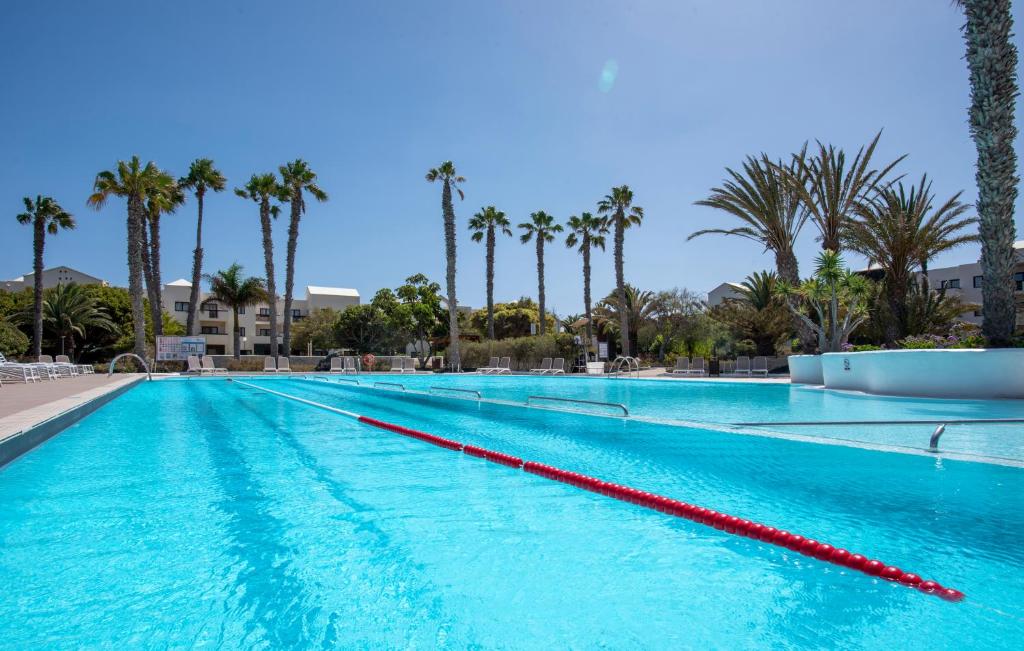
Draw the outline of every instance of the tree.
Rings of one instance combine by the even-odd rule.
[[[30,342],[26,335],[12,323],[0,317],[0,353],[9,358],[19,356],[26,352],[29,348]]]
[[[808,160],[805,146],[801,153],[794,155],[794,167],[800,171],[796,175],[789,169],[785,170],[789,180],[819,231],[823,250],[830,250],[837,253],[841,250],[843,230],[859,202],[877,188],[884,187],[884,177],[906,157],[901,156],[880,170],[870,168],[871,160],[881,135],[880,130],[866,148],[861,147],[847,169],[845,151],[817,140],[818,152]]]
[[[594,217],[590,212],[584,212],[579,216],[571,216],[566,225],[569,233],[565,243],[568,248],[578,247],[577,249],[583,257],[583,282],[585,317],[587,319],[586,330],[587,346],[591,345],[593,334],[592,323],[593,319],[591,299],[591,250],[598,248],[605,251],[606,237],[609,229],[607,220],[599,217]]]
[[[170,174],[160,170],[154,180],[154,186],[148,194],[146,204],[146,213],[149,229],[148,239],[145,226],[142,230],[143,243],[142,252],[144,273],[150,305],[151,317],[155,330],[155,335],[162,335],[162,293],[160,263],[160,218],[162,214],[173,213],[184,201],[184,195]]]
[[[424,274],[416,274],[407,278],[404,284],[396,289],[395,293],[400,301],[409,308],[411,322],[410,332],[420,356],[421,366],[426,366],[427,359],[434,354],[433,338],[444,335],[444,319],[445,315],[440,294],[440,284],[430,281]],[[426,347],[426,356],[423,349],[424,343]]]
[[[295,257],[301,217],[305,210],[305,192],[321,203],[327,201],[329,195],[316,184],[317,176],[303,159],[297,159],[279,168],[282,179],[282,200],[291,204],[286,260],[285,298],[283,328],[284,350],[287,355],[291,350],[291,331]]]
[[[494,340],[494,326],[493,317],[494,311],[493,292],[494,270],[494,257],[496,233],[499,232],[507,236],[511,236],[510,223],[504,212],[498,211],[493,205],[482,208],[469,222],[469,228],[473,231],[472,240],[478,242],[485,239],[485,246],[487,311],[488,315],[487,326],[487,338]]]
[[[33,334],[31,353],[32,357],[37,360],[42,350],[43,322],[43,260],[46,234],[56,235],[60,229],[70,230],[76,228],[73,216],[62,208],[53,198],[38,195],[34,201],[28,197],[23,198],[26,212],[17,215],[17,222],[33,226],[34,289]]]
[[[518,301],[510,303],[496,303],[494,311],[494,324],[496,339],[500,340],[504,339],[526,337],[531,336],[531,324],[539,324],[538,304],[528,297],[522,297]],[[486,323],[486,310],[477,310],[470,315],[469,323],[475,329],[483,333]],[[545,316],[546,327],[554,328],[555,319],[549,314]]]
[[[319,308],[311,311],[307,317],[295,323],[293,331],[293,341],[297,350],[305,350],[311,346],[314,351],[326,351],[339,346],[335,337],[335,331],[340,312],[331,308]]]
[[[87,328],[96,328],[107,331],[114,331],[118,327],[111,320],[105,310],[98,306],[94,298],[84,287],[74,283],[65,285],[60,284],[46,292],[43,305],[43,319],[46,328],[56,336],[59,341],[62,354],[67,354],[72,360],[77,359],[75,336],[85,339]]]
[[[1013,214],[1018,182],[1014,145],[1017,135],[1015,111],[1018,53],[1011,34],[1013,20],[1009,0],[961,0],[957,3],[964,9],[966,20],[963,30],[966,47],[966,57],[970,74],[971,104],[969,111],[970,131],[977,150],[976,178],[978,187],[977,205],[981,246],[983,333],[991,346],[1010,346],[1016,322],[1016,313],[1013,276],[1016,262],[1013,246],[1016,231]]]
[[[210,284],[211,294],[217,301],[222,302],[231,308],[233,317],[233,326],[232,324],[234,355],[235,359],[239,359],[241,346],[239,319],[239,308],[252,306],[268,300],[267,290],[263,278],[251,277],[246,278],[243,274],[243,267],[236,262],[231,265],[225,270],[221,270],[212,275],[207,275],[206,279]]]
[[[364,304],[347,307],[340,315],[336,327],[335,337],[342,347],[353,349],[360,353],[379,352],[388,340],[388,323],[386,317],[380,309],[372,304]]]
[[[273,245],[271,226],[271,218],[277,218],[280,208],[276,205],[271,205],[271,199],[280,199],[284,192],[272,173],[254,174],[244,188],[235,188],[235,194],[240,197],[252,200],[258,205],[262,234],[266,275],[265,283],[266,287],[271,339],[270,351],[276,360],[280,353],[277,323],[277,298],[274,272]]]
[[[610,193],[598,203],[598,213],[609,217],[614,231],[614,260],[616,279],[616,294],[619,305],[620,331],[631,332],[628,321],[629,311],[626,306],[627,299],[624,276],[624,231],[632,226],[640,226],[644,213],[641,207],[633,205],[633,193],[627,184],[617,187],[613,187]],[[631,354],[628,337],[623,340],[622,354],[627,356]]]
[[[197,203],[196,247],[193,252],[192,284],[190,292],[188,312],[186,322],[186,334],[197,335],[200,331],[197,317],[203,261],[202,232],[205,196],[207,191],[220,192],[226,188],[226,179],[220,171],[214,167],[214,163],[210,158],[195,159],[190,165],[188,174],[177,181],[181,190],[191,190],[195,195]]]
[[[918,185],[906,189],[903,183],[877,191],[873,197],[854,206],[856,215],[845,227],[843,241],[846,247],[861,254],[884,271],[882,283],[889,315],[885,336],[886,342],[892,344],[908,335],[908,293],[915,282],[914,271],[921,270],[924,292],[928,291],[927,275],[928,261],[937,254],[975,240],[977,236],[960,232],[977,221],[963,216],[971,207],[960,202],[958,193],[936,208],[930,184],[924,175]]]
[[[107,170],[98,173],[94,182],[94,191],[87,203],[100,210],[110,196],[127,198],[127,257],[129,273],[129,293],[131,298],[134,341],[134,353],[144,359],[146,354],[145,319],[143,289],[143,256],[146,217],[145,212],[145,202],[151,192],[159,183],[160,170],[150,161],[143,167],[136,155],[127,162],[118,160],[116,172]]]
[[[428,171],[425,178],[429,182],[442,182],[442,198],[441,202],[444,225],[446,256],[446,284],[449,319],[449,364],[452,371],[460,370],[458,316],[456,292],[456,225],[451,193],[453,186],[462,200],[465,196],[459,185],[465,182],[465,178],[457,174],[454,164],[450,161],[444,161],[441,165]]]
[[[777,293],[778,277],[775,272],[761,271],[747,276],[739,291],[740,298],[730,298],[712,309],[712,316],[730,327],[737,339],[753,341],[756,355],[773,356],[779,343],[787,337],[791,329],[791,320]]]
[[[605,335],[618,337],[622,351],[638,349],[638,334],[641,327],[652,319],[658,308],[654,292],[639,289],[628,284],[624,288],[625,301],[620,302],[617,290],[598,303],[594,311],[595,319],[600,329]],[[623,323],[628,324],[627,336],[623,337],[621,327]],[[624,304],[627,314],[623,316],[620,306]]]
[[[554,218],[543,211],[531,213],[531,222],[520,223],[518,227],[524,231],[520,238],[522,243],[528,243],[531,239],[535,240],[537,261],[538,287],[539,334],[544,335],[546,331],[545,305],[544,266],[544,243],[554,241],[554,233],[561,232],[564,228],[559,224],[555,223]]]
[[[817,256],[815,275],[796,287],[780,281],[776,286],[776,291],[780,296],[787,297],[795,293],[804,299],[804,303],[813,309],[816,320],[812,320],[789,301],[784,302],[790,311],[796,314],[818,335],[820,352],[840,352],[852,332],[868,319],[868,306],[872,293],[870,282],[862,276],[843,268],[839,253],[825,249]]]

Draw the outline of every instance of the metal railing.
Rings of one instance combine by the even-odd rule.
[[[476,390],[465,389],[446,387],[432,386],[428,388],[431,393],[437,391],[444,391],[464,393],[474,395],[477,400],[480,400],[482,396],[480,392]]]
[[[635,377],[639,377],[639,371],[640,367],[638,358],[630,356],[619,356],[612,361],[609,368],[608,377],[617,377],[624,372]]]
[[[390,386],[391,387],[398,387],[403,393],[406,389],[404,385],[399,383],[385,382],[374,382],[373,387],[378,388]]]
[[[147,363],[143,358],[133,353],[123,353],[116,356],[110,363],[108,369],[108,377],[112,376],[117,361],[122,358],[127,357],[133,357],[141,363],[147,375],[148,380],[152,380],[151,372]]]
[[[620,403],[614,403],[576,399],[546,396],[540,396],[534,395],[528,397],[526,403],[528,405],[534,400],[550,401],[581,404],[601,406],[613,408],[622,410],[624,417],[628,417],[629,413],[628,408],[624,405]]]
[[[360,381],[354,378],[336,377],[338,378],[332,378],[336,381],[343,382],[355,383],[353,384],[360,385]],[[327,382],[333,381],[324,378]]]

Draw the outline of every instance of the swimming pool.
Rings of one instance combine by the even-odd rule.
[[[1024,632],[1024,550],[1020,547],[1024,476],[1019,468],[807,443],[662,424],[372,390],[315,380],[274,378],[246,383],[481,446],[617,481],[774,525],[878,557],[966,592],[967,600],[954,604],[793,553],[382,431],[323,410],[224,380],[144,382],[0,472],[0,577],[8,588],[0,593],[0,648],[107,646],[221,645],[234,648],[331,647],[729,647],[991,648],[1008,646]],[[556,385],[563,395],[617,382],[569,381]],[[507,391],[534,390],[505,382]]]

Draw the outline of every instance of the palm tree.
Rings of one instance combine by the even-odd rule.
[[[283,333],[285,355],[290,353],[295,256],[299,231],[299,223],[306,208],[304,191],[320,202],[327,201],[329,195],[316,184],[317,176],[303,159],[297,159],[279,167],[284,193],[281,200],[290,202],[291,206],[286,259],[285,301],[284,308]]]
[[[442,197],[441,201],[444,225],[446,256],[446,285],[449,316],[449,361],[452,371],[461,368],[459,350],[459,331],[457,317],[456,278],[456,236],[455,217],[451,193],[453,186],[462,200],[465,196],[459,185],[465,182],[465,178],[457,174],[454,164],[450,161],[444,161],[441,165],[428,171],[425,178],[429,182],[442,182]]]
[[[604,251],[606,242],[605,237],[609,229],[608,220],[598,217],[594,217],[590,212],[583,212],[579,217],[571,216],[566,224],[569,233],[565,243],[568,248],[577,247],[583,258],[583,281],[585,316],[587,320],[586,329],[587,343],[588,347],[593,338],[591,294],[591,266],[590,262],[591,250],[598,248]]]
[[[621,346],[624,352],[628,340],[631,349],[635,349],[640,328],[647,322],[656,315],[661,306],[654,291],[640,290],[626,283],[623,293],[626,301],[620,302],[617,290],[598,303],[594,310],[595,320],[601,331],[608,335],[618,336]],[[621,326],[623,322],[630,324],[626,336],[622,336]],[[621,312],[621,307],[624,303],[627,314],[625,320]]]
[[[162,214],[173,213],[184,201],[184,194],[177,185],[173,176],[161,170],[154,179],[154,186],[148,194],[146,205],[146,214],[149,228],[148,239],[145,226],[142,230],[143,240],[142,250],[144,275],[146,282],[154,335],[162,335],[162,294],[160,264],[160,218]]]
[[[1013,216],[1018,183],[1014,145],[1017,134],[1015,122],[1015,101],[1018,91],[1016,78],[1018,57],[1011,33],[1013,21],[1009,0],[961,0],[957,3],[964,9],[966,20],[963,30],[971,85],[970,130],[978,152],[977,169],[979,231],[981,244],[983,334],[991,345],[1000,346],[1010,345],[1016,322],[1013,275],[1016,263],[1013,245],[1016,231]]]
[[[535,238],[537,261],[538,285],[539,334],[544,336],[546,329],[544,273],[544,243],[554,241],[554,234],[563,230],[562,224],[555,223],[554,217],[542,211],[531,213],[531,222],[524,222],[517,226],[524,231],[519,240],[524,244]]]
[[[226,186],[226,179],[220,171],[214,167],[213,160],[206,158],[194,160],[191,164],[187,175],[178,180],[178,186],[183,190],[192,190],[197,200],[197,210],[198,214],[196,232],[196,247],[193,252],[192,286],[191,286],[186,324],[186,334],[195,335],[199,333],[199,326],[197,316],[200,291],[200,283],[202,276],[203,251],[202,244],[202,230],[205,195],[207,191],[222,192]]]
[[[236,188],[235,192],[237,196],[254,201],[259,207],[266,275],[266,291],[269,314],[271,341],[270,350],[275,359],[279,356],[278,331],[277,326],[276,287],[274,276],[273,243],[271,225],[271,217],[276,218],[280,210],[277,205],[271,205],[272,198],[280,200],[285,191],[278,183],[272,172],[260,175],[254,174],[244,188]]]
[[[249,307],[265,301],[270,302],[264,280],[257,277],[243,277],[243,267],[237,263],[233,263],[225,270],[221,270],[212,275],[204,276],[210,284],[211,294],[217,301],[222,302],[231,308],[233,317],[233,343],[235,359],[239,359],[241,346],[239,320],[239,308],[244,307]]]
[[[68,354],[71,359],[75,359],[75,335],[85,338],[86,328],[97,328],[108,331],[115,331],[117,327],[105,310],[97,305],[97,301],[81,286],[74,283],[65,285],[61,284],[47,293],[43,305],[43,319],[46,327],[57,336],[60,341],[61,354]]]
[[[504,212],[499,211],[492,205],[483,208],[469,220],[469,228],[473,231],[472,240],[478,242],[485,239],[485,243],[487,310],[487,335],[489,339],[494,340],[494,305],[493,298],[494,258],[496,231],[511,237],[510,223]]]
[[[884,187],[884,177],[906,157],[901,156],[880,170],[870,169],[871,159],[881,135],[880,130],[866,148],[861,147],[847,170],[845,151],[817,141],[818,153],[808,160],[805,146],[801,153],[794,155],[795,167],[801,172],[798,176],[787,170],[788,178],[810,215],[810,219],[818,228],[823,249],[839,253],[842,242],[842,230],[853,213],[857,203],[877,188]]]
[[[34,283],[33,334],[32,355],[35,360],[41,355],[43,327],[43,259],[46,234],[56,235],[60,229],[70,230],[76,228],[73,216],[67,212],[52,198],[38,195],[34,201],[28,197],[23,198],[26,212],[17,215],[18,223],[29,224],[33,226]]]
[[[131,299],[134,342],[134,353],[144,359],[146,354],[146,341],[143,293],[143,257],[146,215],[145,202],[153,188],[158,186],[160,171],[153,162],[148,162],[144,167],[137,156],[133,156],[128,162],[118,161],[115,171],[102,171],[98,173],[94,182],[94,191],[87,202],[98,210],[104,205],[110,196],[127,198],[127,258],[129,273],[129,294]]]
[[[922,283],[926,292],[928,261],[939,253],[976,240],[976,234],[962,234],[963,229],[976,223],[976,219],[962,216],[971,206],[959,202],[960,192],[936,208],[930,182],[924,175],[917,186],[906,189],[902,183],[879,191],[869,200],[861,202],[855,207],[856,215],[844,229],[843,243],[847,248],[863,255],[885,272],[882,284],[891,318],[885,332],[887,343],[892,343],[908,335],[908,295],[914,282],[914,272],[919,269],[922,273]]]
[[[633,193],[627,184],[617,187],[613,187],[610,194],[606,195],[598,204],[598,213],[609,216],[611,224],[614,228],[614,259],[616,279],[616,291],[619,303],[620,328],[622,332],[629,332],[628,311],[625,307],[626,301],[623,252],[624,240],[624,231],[631,226],[639,226],[643,218],[643,209],[638,206],[633,206]],[[631,352],[629,337],[623,339],[623,355],[629,356]]]

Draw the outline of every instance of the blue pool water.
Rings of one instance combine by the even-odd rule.
[[[0,648],[205,646],[231,648],[473,647],[572,648],[1005,648],[1024,635],[1023,471],[1017,468],[614,419],[378,391],[299,378],[250,381],[284,393],[668,495],[787,529],[876,557],[965,591],[968,600],[956,605],[815,560],[369,427],[338,415],[222,380],[153,382],[142,384],[0,471]],[[593,389],[563,382],[560,391]]]

